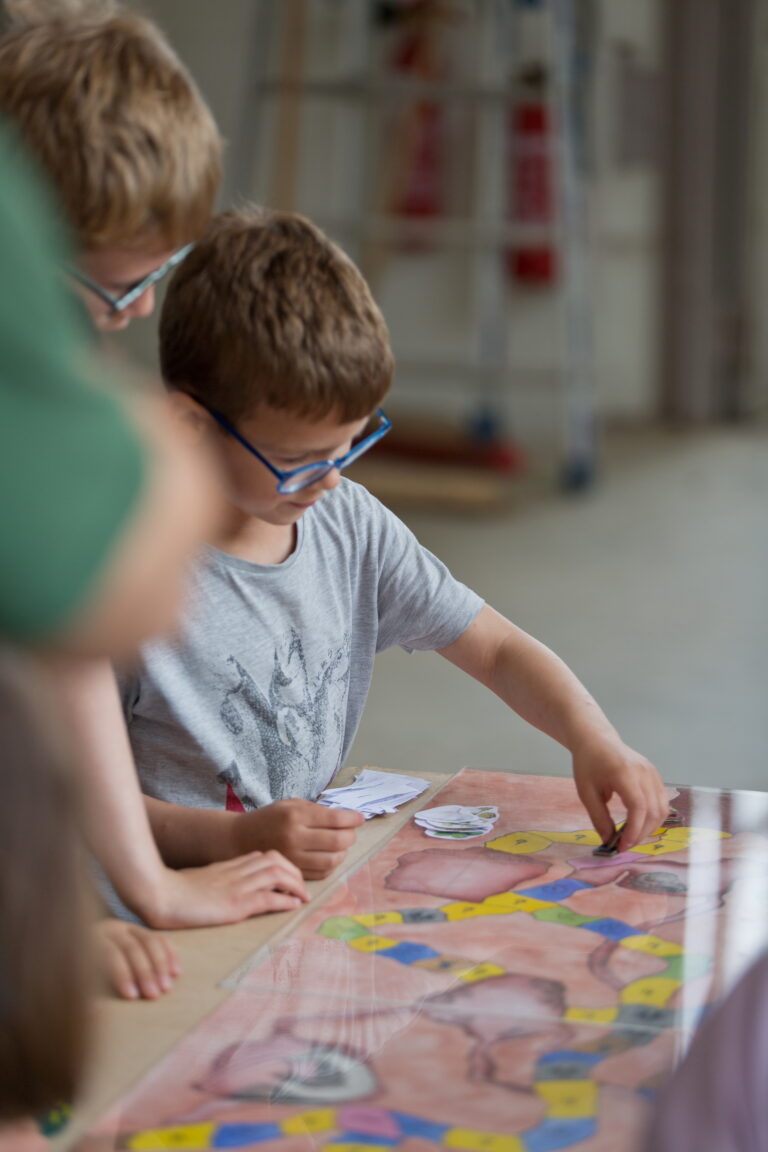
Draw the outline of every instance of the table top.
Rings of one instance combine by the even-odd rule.
[[[231,994],[220,982],[263,945],[295,930],[315,903],[338,879],[338,871],[324,880],[307,882],[313,901],[294,912],[266,914],[233,925],[168,932],[180,956],[184,972],[172,991],[156,1001],[128,1002],[106,997],[99,1000],[91,1065],[81,1097],[68,1126],[51,1143],[52,1149],[67,1149],[101,1113],[171,1049],[176,1042]],[[399,830],[419,808],[423,807],[450,776],[426,772],[417,774],[431,782],[429,790],[403,806],[394,814],[367,820],[358,831],[355,845],[349,850],[342,871],[353,869]],[[350,781],[359,768],[345,768],[334,781],[334,786]]]
[[[414,1138],[439,1152],[519,1152],[575,1148],[591,1152],[634,1152],[650,1114],[654,1092],[679,1057],[707,1007],[718,999],[768,941],[768,794],[689,788],[669,789],[677,815],[628,852],[594,856],[598,840],[570,780],[464,769],[406,807],[396,815],[364,825],[348,867],[316,888],[318,898],[297,913],[265,918],[230,928],[178,934],[187,973],[177,992],[155,1004],[110,1004],[104,1013],[97,1071],[64,1145],[85,1152],[235,1149],[293,1152],[308,1148],[365,1152],[396,1148]],[[409,818],[415,809],[435,805],[497,805],[495,826],[470,840],[438,840]],[[100,1113],[119,1094],[119,1105]]]

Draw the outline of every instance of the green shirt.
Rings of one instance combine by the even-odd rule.
[[[47,198],[7,136],[0,134],[0,635],[22,642],[40,641],[64,627],[85,602],[138,500],[144,473],[144,454],[138,438],[124,416],[116,398],[97,380],[84,330],[80,327],[60,271],[65,258]]]

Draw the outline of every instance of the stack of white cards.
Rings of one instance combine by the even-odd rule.
[[[397,807],[419,795],[429,787],[429,781],[416,777],[379,771],[366,768],[356,775],[354,783],[343,787],[327,789],[318,796],[318,803],[333,808],[341,808],[359,811],[368,819],[376,815],[395,812]]]
[[[459,840],[474,838],[484,835],[491,831],[499,815],[498,807],[487,805],[471,806],[447,805],[423,810],[414,816],[415,823],[423,828],[427,836],[446,839]]]

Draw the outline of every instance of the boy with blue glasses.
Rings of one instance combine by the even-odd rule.
[[[386,326],[361,275],[339,249],[309,222],[295,215],[246,210],[222,215],[176,272],[169,285],[160,323],[161,367],[173,407],[191,439],[212,444],[223,465],[231,517],[227,537],[210,548],[194,577],[190,607],[177,641],[148,644],[136,672],[120,677],[130,739],[158,843],[170,864],[187,865],[235,856],[249,848],[278,848],[310,877],[323,876],[339,863],[354,837],[360,814],[327,809],[314,802],[344,762],[365,704],[376,653],[395,644],[410,650],[435,650],[493,690],[517,712],[571,749],[579,794],[604,841],[615,831],[606,804],[616,792],[629,812],[620,847],[629,848],[657,827],[668,814],[664,786],[653,765],[624,744],[578,680],[554,654],[491,609],[418,542],[402,522],[341,471],[384,436],[390,425],[380,406],[390,386],[394,367]]]

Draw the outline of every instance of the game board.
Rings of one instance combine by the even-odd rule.
[[[767,796],[681,788],[673,800],[680,819],[628,853],[600,859],[591,850],[599,843],[568,780],[466,770],[445,785],[434,804],[498,804],[500,820],[484,839],[458,844],[428,839],[411,821],[367,862],[337,884],[291,936],[258,954],[230,980],[234,992],[80,1142],[78,1152],[243,1149],[265,1152],[351,1152],[459,1150],[463,1152],[630,1152],[638,1143],[655,1087],[679,1054],[702,1012],[768,940],[764,890],[768,875]]]

